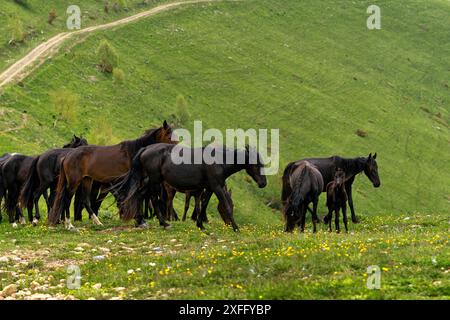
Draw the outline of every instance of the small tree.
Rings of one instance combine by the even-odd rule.
[[[79,102],[79,97],[71,91],[64,89],[59,89],[61,90],[54,91],[50,93],[50,99],[52,103],[57,114],[57,118],[56,120],[60,119],[69,122],[75,122],[77,119],[77,114]]]
[[[48,19],[48,23],[52,25],[54,21],[57,17],[57,13],[55,9],[52,9],[49,13]]]
[[[26,34],[22,23],[19,19],[12,19],[10,23],[11,36],[10,43],[16,43],[23,42],[25,39]]]
[[[97,55],[99,59],[99,66],[102,72],[112,73],[114,68],[114,67],[118,66],[117,65],[118,58],[115,50],[107,40],[102,40],[97,50]]]
[[[187,125],[189,121],[190,115],[188,109],[188,105],[186,100],[183,95],[178,95],[176,99],[177,117],[178,126],[180,126]]]

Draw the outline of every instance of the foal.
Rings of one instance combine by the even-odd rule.
[[[345,172],[340,168],[336,168],[334,180],[328,183],[326,187],[327,197],[328,216],[329,231],[332,231],[331,225],[332,215],[333,211],[335,211],[335,226],[338,233],[340,232],[339,221],[339,213],[340,209],[342,209],[344,225],[347,233],[348,232],[347,219],[346,207],[347,199],[347,195],[345,187]]]

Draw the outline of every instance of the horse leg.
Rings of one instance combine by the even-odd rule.
[[[211,190],[207,189],[203,194],[201,197],[201,201],[200,212],[197,216],[196,223],[197,227],[203,230],[205,229],[203,225],[204,217],[206,217],[206,210],[211,197],[213,193]]]
[[[201,201],[202,193],[201,193],[194,195],[194,197],[195,202],[194,205],[194,209],[192,213],[191,219],[195,221],[197,220],[198,215],[200,215],[201,205]],[[206,210],[204,215],[205,219],[203,219],[203,222],[206,222],[207,219]]]
[[[347,211],[345,201],[342,205],[342,208],[343,220],[346,232],[348,232],[347,214]]]
[[[88,177],[84,177],[82,181],[82,190],[83,194],[84,204],[88,212],[91,216],[91,217],[93,224],[98,225],[103,225],[98,218],[96,214],[93,210],[91,206],[91,198],[90,198],[92,187],[93,182],[92,178]]]
[[[336,207],[335,214],[335,222],[336,232],[339,233],[340,233],[339,218],[339,207]]]
[[[302,205],[301,203],[300,208],[298,208],[300,217],[300,222],[299,220],[300,228],[300,232],[303,233],[305,228],[306,213],[306,209],[304,212],[303,207],[303,203]]]
[[[77,231],[77,230],[72,224],[70,218],[70,206],[72,199],[74,195],[74,192],[68,191],[68,193],[67,197],[64,202],[64,209],[62,214],[64,215],[64,211],[65,213],[65,217],[64,221],[65,227],[67,230],[73,231]]]
[[[352,186],[350,185],[346,185],[345,187],[348,199],[348,201],[351,213],[351,218],[353,223],[359,223],[359,219],[356,216],[353,204],[352,193]]]
[[[190,192],[186,192],[185,195],[185,203],[184,210],[182,218],[183,223],[186,219],[186,216],[189,209],[190,203],[191,194]]]
[[[164,191],[164,186],[163,186],[159,183],[149,183],[148,186],[151,196],[151,200],[154,207],[154,210],[159,221],[160,225],[164,227],[164,229],[168,229],[171,227],[170,224],[165,221],[164,216],[161,211],[167,212],[167,208],[162,208],[164,205],[164,201],[161,199],[159,199],[160,195],[165,192]],[[141,214],[143,213],[139,212],[137,213],[143,215]]]
[[[26,223],[25,219],[23,215],[23,212],[21,208],[17,207],[16,210],[16,219],[18,219],[18,220],[21,225],[25,225]]]
[[[234,219],[233,213],[233,209],[231,203],[231,199],[228,193],[225,193],[224,189],[220,187],[214,190],[214,193],[218,199],[220,203],[224,206],[227,217],[231,222],[232,227],[235,232],[239,230],[239,229]]]
[[[332,222],[332,207],[330,206],[328,210],[327,218],[328,217],[329,232],[332,232],[332,226],[331,228]]]
[[[171,186],[164,185],[166,193],[166,214],[165,218],[170,221],[173,217],[173,200],[176,193],[176,190],[170,187]]]
[[[83,188],[79,187],[75,193],[74,210],[74,221],[82,221],[82,214],[84,202],[83,201]]]
[[[316,197],[313,202],[313,210],[312,214],[313,228],[315,233],[317,231],[317,227],[316,224],[320,222],[317,215],[318,199],[318,197]]]

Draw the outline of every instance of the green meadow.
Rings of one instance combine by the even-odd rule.
[[[197,230],[192,222],[174,222],[171,230],[163,231],[151,220],[149,230],[138,230],[120,221],[111,198],[101,208],[100,218],[106,225],[96,228],[87,221],[75,224],[81,232],[75,233],[56,228],[24,226],[14,230],[4,219],[0,227],[0,288],[15,282],[21,299],[38,292],[56,297],[110,299],[156,298],[331,299],[446,299],[450,298],[448,237],[450,205],[450,59],[450,2],[441,0],[380,1],[382,30],[368,30],[366,25],[368,1],[342,1],[246,0],[208,3],[183,6],[134,23],[67,42],[58,53],[18,84],[10,84],[0,95],[0,152],[18,152],[33,155],[64,144],[75,134],[85,136],[91,143],[110,144],[139,137],[146,129],[160,126],[163,120],[175,123],[180,120],[180,96],[185,103],[188,114],[181,126],[192,129],[194,120],[201,120],[204,128],[280,129],[279,174],[268,177],[268,186],[262,190],[242,172],[230,178],[236,220],[242,230],[239,234],[224,226],[216,212],[217,201],[214,197],[208,211],[211,221],[205,233]],[[361,224],[350,224],[350,234],[329,234],[323,224],[317,234],[313,234],[309,216],[306,234],[284,234],[280,207],[281,177],[285,164],[304,157],[340,155],[347,157],[365,156],[376,151],[382,187],[375,189],[363,173],[354,182],[354,202]],[[125,73],[122,81],[99,70],[96,49],[104,38],[114,47],[118,57],[118,67]],[[41,25],[47,36],[63,31],[63,19],[54,28],[46,22],[49,6],[31,11],[13,6],[12,1],[6,7],[8,15],[15,14]],[[16,47],[7,46],[3,34],[0,39],[0,71],[43,39],[37,38]],[[59,280],[67,278],[66,267],[70,264],[80,265],[82,280],[80,290],[70,290]],[[112,20],[130,12],[104,14],[100,1],[80,1],[99,16],[91,24]],[[382,273],[380,290],[366,288],[367,266],[378,265]],[[72,97],[69,112],[61,113],[56,96]],[[178,213],[182,212],[184,197],[178,195],[175,204]],[[323,194],[318,212],[326,213]]]

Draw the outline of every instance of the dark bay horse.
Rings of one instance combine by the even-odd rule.
[[[5,208],[8,213],[10,223],[14,223],[18,220],[23,224],[25,223],[20,205],[19,203],[20,191],[30,175],[32,166],[39,157],[32,157],[19,154],[14,154],[2,165],[2,172],[3,184],[6,191],[6,197]],[[39,210],[36,211],[33,219],[33,202],[31,201],[26,204],[28,216],[30,222],[35,226],[40,218]],[[71,148],[78,145],[79,141],[73,138],[72,141],[64,146],[64,148]]]
[[[73,196],[80,184],[83,191],[83,202],[85,207],[91,216],[94,224],[101,225],[101,223],[97,217],[91,206],[90,198],[93,181],[97,181],[103,184],[108,184],[116,182],[128,172],[133,158],[140,149],[149,145],[162,142],[171,143],[172,129],[165,120],[163,124],[160,128],[147,130],[143,136],[135,140],[125,141],[113,146],[83,146],[75,149],[66,155],[62,161],[60,173],[57,188],[57,193],[54,204],[49,216],[48,222],[51,226],[57,224],[65,208],[69,208]],[[67,229],[75,229],[70,221],[70,216],[66,210],[65,224]]]
[[[53,149],[46,152],[35,158],[32,163],[30,168],[28,177],[22,188],[19,199],[21,208],[29,207],[35,205],[36,216],[40,216],[38,203],[41,196],[43,195],[46,202],[48,212],[49,214],[55,197],[57,179],[60,171],[60,167],[61,159],[75,148],[88,144],[86,139],[74,135],[71,142],[60,149]],[[50,189],[50,195],[49,197],[46,190]],[[37,220],[33,220],[33,225],[37,224]]]
[[[287,200],[286,200],[283,212],[285,220],[285,232],[292,232],[295,227],[299,226],[301,232],[304,232],[307,208],[310,203],[313,203],[312,217],[313,227],[313,232],[317,232],[317,222],[319,221],[317,215],[317,208],[319,196],[323,190],[324,184],[322,176],[318,169],[308,161],[301,161],[290,167],[288,175],[289,185],[292,191],[292,192]]]
[[[166,144],[155,144],[142,149],[135,157],[130,171],[123,181],[120,191],[127,196],[121,204],[121,215],[124,220],[141,217],[142,207],[142,189],[150,190],[153,205],[158,204],[161,185],[164,181],[177,190],[184,192],[189,192],[203,190],[201,211],[197,218],[197,227],[204,229],[203,222],[206,215],[206,210],[210,197],[214,193],[226,211],[226,222],[230,223],[235,231],[239,229],[234,219],[232,204],[229,194],[224,189],[227,178],[243,169],[262,189],[267,183],[266,178],[262,171],[264,166],[258,153],[247,148],[243,150],[230,150],[222,147],[209,150],[216,158],[227,159],[222,162],[205,162],[205,158],[201,157],[200,161],[195,161],[195,154],[204,154],[207,147],[196,149]],[[186,157],[186,162],[175,163],[172,157],[172,153],[178,153]],[[154,205],[162,226],[167,226],[161,214],[159,205]]]
[[[345,188],[345,172],[340,168],[336,168],[334,180],[330,182],[326,185],[327,199],[328,215],[327,217],[329,225],[329,231],[332,231],[331,225],[332,217],[332,213],[335,212],[335,227],[337,232],[340,233],[339,218],[339,212],[342,208],[343,220],[346,232],[348,232],[347,215],[346,206],[347,200],[347,196]]]
[[[342,168],[346,174],[345,186],[348,199],[348,203],[351,211],[352,219],[352,223],[359,223],[354,210],[352,195],[352,185],[357,174],[364,172],[376,189],[380,186],[380,179],[378,173],[378,166],[376,160],[376,152],[372,157],[372,153],[367,157],[347,158],[343,158],[339,156],[334,156],[327,158],[308,158],[289,163],[285,169],[282,180],[282,203],[284,204],[292,192],[289,182],[288,175],[292,167],[301,161],[307,160],[316,167],[322,175],[324,182],[324,187],[334,179],[334,173],[336,167]],[[325,218],[325,223],[327,223],[327,218]]]

